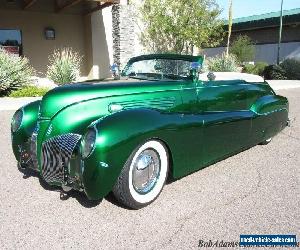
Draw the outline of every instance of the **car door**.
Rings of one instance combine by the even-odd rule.
[[[247,95],[248,84],[242,81],[211,81],[203,82],[199,81],[196,86],[197,100],[197,111],[202,114],[203,122],[202,152],[203,158],[202,160],[204,164],[209,164],[245,147],[249,144],[249,140],[251,125],[252,112],[248,111],[248,93]]]
[[[196,82],[192,81],[183,81],[181,87],[181,92],[182,104],[177,110],[179,116],[182,124],[184,124],[181,131],[178,135],[180,143],[176,145],[178,148],[177,152],[180,152],[172,157],[178,158],[173,161],[182,162],[185,167],[181,169],[177,169],[177,176],[183,176],[187,174],[187,173],[191,173],[201,168],[202,164],[203,154],[203,149],[202,145],[203,141],[203,118],[202,114],[198,112],[197,107],[197,101],[198,103],[196,88]]]

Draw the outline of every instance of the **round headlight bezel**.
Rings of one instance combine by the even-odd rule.
[[[13,133],[15,133],[19,130],[22,125],[24,116],[24,112],[23,109],[20,109],[16,111],[12,118],[11,125],[11,129]]]
[[[89,157],[93,152],[95,148],[96,142],[97,133],[97,129],[94,127],[93,128],[89,128],[88,130],[83,137],[81,143],[81,155],[83,159],[85,159]]]

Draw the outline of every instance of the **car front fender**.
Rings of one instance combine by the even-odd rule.
[[[11,134],[12,146],[15,157],[18,159],[20,158],[20,148],[28,146],[28,141],[32,134],[36,126],[38,115],[40,103],[41,102],[40,100],[29,103],[21,108],[23,111],[23,117],[22,122],[20,127],[16,132]]]
[[[83,182],[86,194],[91,199],[99,199],[103,197],[109,192],[111,191],[127,159],[137,146],[147,140],[154,138],[159,138],[160,133],[159,132],[166,124],[166,120],[160,112],[155,110],[141,110],[128,110],[119,112],[105,117],[93,122],[91,126],[97,130],[97,136],[95,148],[91,155],[86,159],[84,161]]]
[[[104,117],[92,123],[89,127],[94,127],[97,131],[97,135],[95,147],[91,155],[84,160],[83,182],[87,196],[91,199],[98,199],[104,196],[111,191],[126,161],[135,149],[141,144],[151,139],[159,140],[164,143],[169,152],[170,169],[172,177],[179,178],[194,171],[199,165],[199,153],[201,145],[201,140],[191,140],[191,138],[201,138],[203,122],[201,116],[186,114],[168,112],[152,109],[132,109],[115,113],[109,116]],[[186,145],[183,150],[182,145]]]

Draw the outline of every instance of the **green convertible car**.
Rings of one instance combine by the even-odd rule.
[[[288,125],[288,100],[284,97],[277,95],[267,83],[261,80],[251,82],[238,79],[222,80],[210,73],[208,79],[202,81],[199,73],[204,59],[200,56],[190,56],[165,54],[139,56],[132,58],[122,72],[121,80],[108,82],[78,83],[58,87],[50,91],[39,101],[33,102],[16,111],[12,119],[11,129],[13,151],[20,167],[35,169],[43,179],[51,185],[61,186],[65,192],[75,189],[84,192],[89,199],[98,200],[112,192],[118,201],[128,207],[136,209],[146,206],[155,200],[162,190],[167,178],[178,179],[213,163],[257,144],[265,144]]]

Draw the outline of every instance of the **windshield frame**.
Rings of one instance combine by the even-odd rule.
[[[130,72],[128,71],[133,64],[141,61],[154,60],[168,60],[181,61],[193,63],[194,62],[199,64],[199,70],[202,66],[203,62],[203,57],[201,56],[179,55],[177,54],[152,54],[148,55],[144,55],[136,57],[131,58],[126,65],[122,71],[121,76],[123,77],[127,77],[135,79],[143,80],[147,80],[160,81],[160,80],[167,81],[184,81],[189,80],[187,81],[194,80],[197,76],[197,71],[196,69],[191,71],[191,73],[190,77],[183,78],[179,78],[181,77],[176,75],[170,76],[173,74],[166,74],[162,75],[167,77],[165,78],[160,78],[162,79],[157,78],[157,79],[145,77],[146,78],[142,78],[135,76],[137,75],[130,75]],[[148,75],[151,73],[139,73],[138,74]],[[172,79],[172,77],[173,77],[178,79]]]

